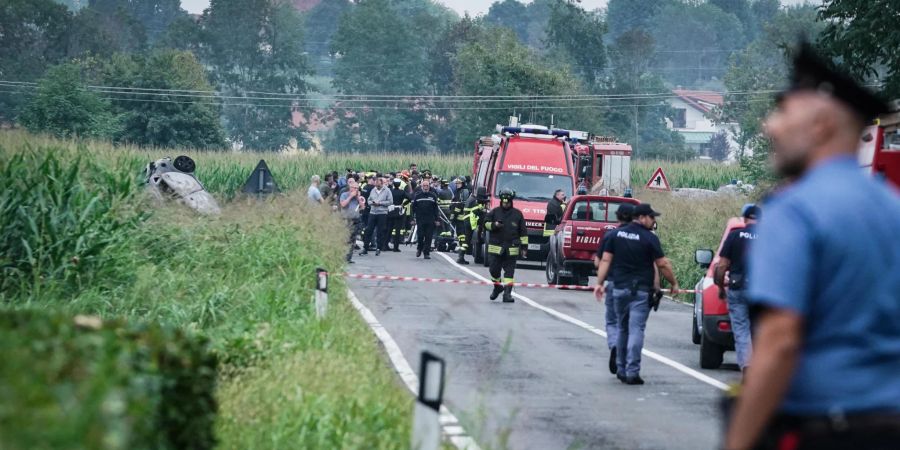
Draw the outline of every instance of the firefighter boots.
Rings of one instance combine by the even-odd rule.
[[[493,291],[490,296],[490,300],[496,300],[499,296],[500,294],[504,292],[504,288],[502,285],[496,284],[495,283],[493,290]]]
[[[465,255],[464,251],[460,251],[458,254],[458,258],[456,262],[461,265],[466,265],[470,264],[465,260]]]
[[[511,285],[507,285],[504,289],[503,296],[503,300],[501,300],[505,303],[510,303],[514,302],[514,298],[512,296],[512,292],[513,286]]]

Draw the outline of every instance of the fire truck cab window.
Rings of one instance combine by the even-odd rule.
[[[589,206],[588,202],[577,202],[573,207],[572,215],[571,216],[572,220],[581,221],[587,220],[588,216],[588,212]]]
[[[590,202],[591,210],[591,221],[596,222],[607,222],[607,203],[603,202]]]
[[[500,191],[505,188],[512,188],[516,193],[516,200],[541,202],[545,202],[550,200],[557,189],[561,189],[565,193],[567,197],[571,197],[573,193],[572,178],[541,173],[505,172],[498,173],[494,195],[499,196]]]

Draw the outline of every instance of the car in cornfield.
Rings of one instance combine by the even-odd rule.
[[[693,343],[700,345],[700,366],[704,369],[716,369],[720,367],[723,361],[725,351],[734,351],[734,339],[726,300],[719,298],[719,289],[714,283],[714,275],[716,266],[719,260],[718,256],[725,239],[732,230],[744,228],[745,224],[741,218],[732,218],[728,220],[716,253],[709,249],[698,249],[695,254],[695,260],[702,268],[706,269],[706,273],[695,285],[695,299],[691,334]]]
[[[616,212],[621,204],[628,203],[636,205],[641,202],[633,198],[592,195],[580,195],[572,198],[569,202],[562,219],[549,236],[549,245],[545,266],[547,283],[554,284],[586,286],[595,270],[593,259],[606,232],[617,227]]]

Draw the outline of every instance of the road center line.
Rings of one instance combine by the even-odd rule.
[[[417,393],[419,381],[417,376],[406,359],[397,343],[369,309],[362,303],[348,287],[347,291],[348,297],[363,319],[382,343],[392,364],[404,383],[415,397]],[[480,448],[471,437],[467,436],[459,421],[449,410],[446,406],[441,405],[439,418],[445,436],[460,450],[480,450]]]
[[[728,385],[711,377],[662,355],[644,348],[642,354],[687,375],[721,390],[728,390]],[[527,297],[517,293],[512,294],[527,304],[549,315],[574,325],[605,338],[607,334],[606,332],[585,322],[545,306]],[[436,254],[440,256],[452,265],[461,271],[477,279],[484,281],[489,281],[488,279],[468,268],[457,264],[454,260],[443,253],[437,252]]]

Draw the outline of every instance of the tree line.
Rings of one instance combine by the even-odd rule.
[[[820,6],[782,7],[778,0],[610,0],[605,10],[587,11],[575,0],[496,1],[483,17],[461,17],[431,0],[327,0],[302,13],[288,0],[213,0],[201,16],[191,16],[181,9],[180,0],[7,0],[0,12],[0,120],[63,136],[85,136],[159,147],[221,148],[236,143],[249,150],[278,150],[290,146],[308,148],[315,142],[327,149],[362,152],[398,151],[467,152],[474,141],[514,114],[529,122],[593,131],[632,143],[638,156],[679,160],[695,157],[680,136],[667,128],[668,98],[673,87],[730,92],[715,120],[740,125],[738,156],[766,151],[757,123],[771,103],[771,92],[785,83],[785,50],[801,30],[838,60],[854,58],[853,71],[860,78],[879,81],[886,95],[900,95],[900,67],[895,32],[873,37],[900,8],[888,0],[830,0]]]

